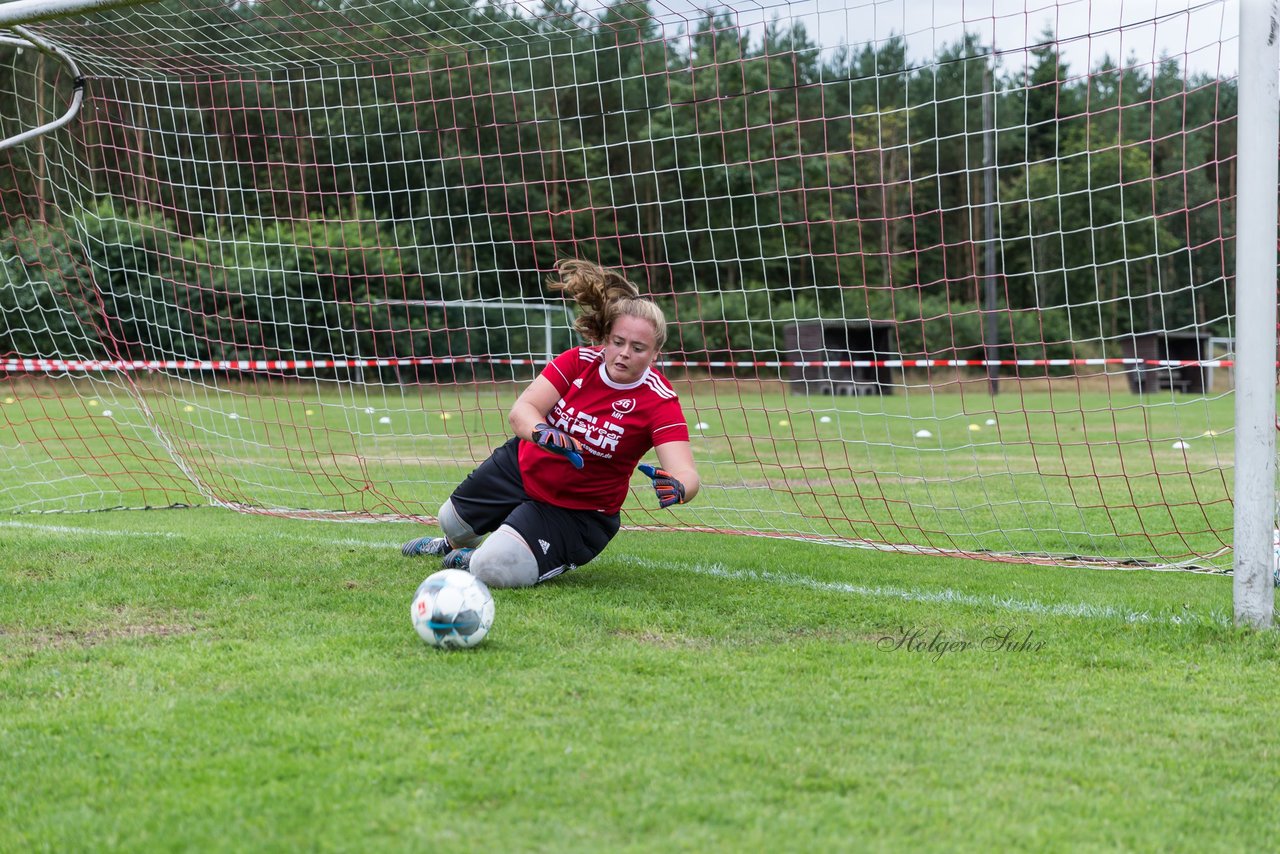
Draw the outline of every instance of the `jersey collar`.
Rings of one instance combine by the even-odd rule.
[[[604,384],[612,389],[622,391],[634,389],[644,384],[651,374],[651,368],[647,368],[638,380],[630,384],[620,384],[610,379],[603,360],[599,366],[599,375]]]

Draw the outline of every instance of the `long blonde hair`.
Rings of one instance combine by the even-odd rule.
[[[594,345],[602,344],[618,317],[627,316],[640,318],[651,323],[655,329],[656,347],[660,350],[665,342],[667,333],[665,317],[660,307],[651,300],[639,295],[639,288],[616,270],[604,268],[591,262],[577,259],[563,259],[556,264],[557,275],[546,279],[549,289],[562,291],[576,302],[580,310],[573,327]]]

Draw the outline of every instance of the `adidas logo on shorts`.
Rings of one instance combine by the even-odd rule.
[[[549,552],[550,543],[542,539],[539,539],[538,542],[542,549],[544,556]]]

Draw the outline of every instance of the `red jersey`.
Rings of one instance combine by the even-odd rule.
[[[608,378],[600,347],[575,347],[561,354],[541,372],[562,394],[545,421],[582,442],[585,467],[577,471],[561,456],[543,450],[530,441],[520,442],[518,459],[526,493],[538,500],[567,509],[594,510],[613,515],[621,510],[634,469],[649,449],[672,441],[689,441],[688,428],[677,395],[667,379],[650,367],[638,381],[624,386]]]

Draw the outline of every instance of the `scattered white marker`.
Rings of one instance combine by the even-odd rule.
[[[1191,448],[1190,447],[1189,443],[1179,440],[1172,445],[1172,449],[1178,450]]]
[[[241,417],[238,414],[233,412],[228,415],[229,420],[237,420]]]
[[[914,434],[916,438],[932,438],[933,434],[929,430],[925,429],[921,429]]]
[[[314,415],[314,410],[310,409],[306,409],[304,414],[308,416]]]
[[[778,421],[778,425],[781,427],[785,427],[789,426],[789,421],[785,419]]]
[[[970,423],[968,429],[972,432],[977,432],[981,430],[981,426],[975,423]]]
[[[988,418],[984,423],[988,426],[995,426],[997,422],[994,418]]]
[[[828,416],[820,416],[819,422],[825,424],[830,423],[832,419]]]
[[[379,417],[379,424],[389,425],[391,423],[391,419],[387,416]]]
[[[102,411],[101,415],[104,417],[112,417],[112,410],[107,409]]]
[[[190,405],[186,405],[185,407],[184,405],[183,411],[189,413],[194,411],[194,407]]]
[[[702,431],[709,429],[709,424],[706,422],[699,422],[695,425],[695,429]]]

